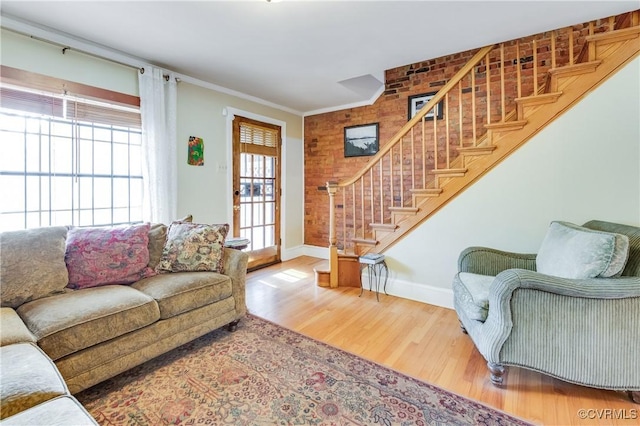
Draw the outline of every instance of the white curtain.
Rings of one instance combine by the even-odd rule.
[[[141,103],[142,136],[144,193],[143,208],[143,216],[147,221],[168,224],[177,217],[177,138],[176,132],[177,116],[177,90],[175,77],[170,73],[151,66],[145,66],[144,71],[139,73],[139,88]]]

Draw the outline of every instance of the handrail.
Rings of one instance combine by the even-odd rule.
[[[413,118],[407,122],[375,156],[350,179],[338,183],[338,187],[344,187],[354,183],[359,179],[367,172],[385,155],[417,124],[422,120],[424,116],[440,102],[452,88],[460,82],[472,69],[475,66],[496,46],[494,44],[480,49],[441,89],[423,106]]]
[[[532,98],[547,92],[556,96],[562,91],[552,73],[557,69],[583,62],[580,52],[576,57],[570,52],[605,31],[624,31],[628,27],[640,25],[640,10],[597,23],[586,23],[580,30],[570,27],[534,36],[529,40],[515,40],[478,49],[470,58],[414,116],[406,122],[356,174],[339,182],[335,179],[327,183],[330,201],[329,211],[331,218],[329,226],[332,280],[337,267],[337,250],[354,249],[359,255],[380,244],[375,250],[384,250],[391,240],[396,225],[414,222],[409,218],[423,207],[430,209],[439,202],[431,199],[446,191],[456,191],[456,186],[450,184],[473,169],[474,163],[495,149],[494,143],[504,137],[505,132],[521,129],[528,122],[524,106],[546,102],[554,96]],[[436,115],[436,108],[443,102],[443,116]],[[427,114],[433,114],[433,121],[427,122]],[[593,57],[591,46],[587,56]]]

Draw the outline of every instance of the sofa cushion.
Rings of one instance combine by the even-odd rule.
[[[155,270],[162,256],[164,246],[166,241],[167,233],[167,225],[160,223],[155,223],[150,225],[149,236],[149,243],[148,247],[149,251],[149,267]],[[188,215],[178,220],[181,222],[193,222],[193,215]]]
[[[565,222],[552,222],[536,258],[537,271],[544,274],[573,279],[617,276],[622,273],[628,256],[628,237],[624,235],[592,230]]]
[[[186,312],[231,296],[232,292],[231,279],[227,276],[212,272],[181,272],[183,273],[162,274],[147,278],[133,284],[132,287],[155,299],[159,306],[161,320]]]
[[[36,337],[41,348],[54,360],[83,349],[143,327],[157,321],[160,317],[157,303],[150,297],[128,286],[116,285],[110,285],[85,289],[41,299],[22,305],[17,311],[27,326]]]
[[[4,307],[0,309],[0,346],[18,343],[29,342],[36,343],[36,338],[29,330],[13,308]]]
[[[43,402],[61,395],[65,395],[68,391],[63,379],[52,361],[34,343],[19,343],[0,347],[0,369],[2,380],[0,380],[0,418],[6,418]]]
[[[109,284],[128,284],[145,277],[153,275],[154,271],[148,267],[149,259],[148,243],[150,224],[140,224],[138,225],[95,228],[73,228],[68,231],[65,259],[69,273],[69,287],[76,289],[92,287]]]
[[[72,396],[67,395],[57,397],[3,420],[2,425],[7,426],[41,425],[54,426],[89,426],[98,424],[78,401]]]
[[[15,308],[26,302],[57,293],[63,292],[68,282],[68,275],[64,259],[67,227],[47,227],[41,228],[0,233],[0,293],[1,306]]]
[[[456,299],[460,304],[460,308],[464,309],[465,314],[471,319],[483,322],[487,319],[489,304],[489,294],[491,285],[495,277],[471,273],[461,272],[455,277],[453,285],[454,291],[456,295]]]
[[[171,224],[167,233],[167,240],[163,249],[163,255],[156,269],[159,272],[189,272],[198,271],[223,272],[223,253],[225,240],[229,229],[229,224],[210,225],[190,223],[177,221]]]

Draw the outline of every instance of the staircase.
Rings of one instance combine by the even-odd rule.
[[[324,286],[354,285],[354,259],[368,251],[383,252],[432,215],[616,72],[640,54],[640,10],[588,24],[588,33],[578,53],[574,54],[576,42],[573,28],[551,32],[548,38],[533,40],[532,46],[520,46],[519,42],[484,47],[385,145],[357,174],[343,182],[327,182],[330,202],[330,269],[316,271],[317,285]],[[434,119],[438,105],[444,108],[443,119]]]

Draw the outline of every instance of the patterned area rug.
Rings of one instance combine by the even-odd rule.
[[[101,425],[221,425],[462,425],[529,425],[522,421],[480,404],[404,375],[248,314],[240,323],[237,332],[231,333],[222,328],[131,370],[75,395]]]

